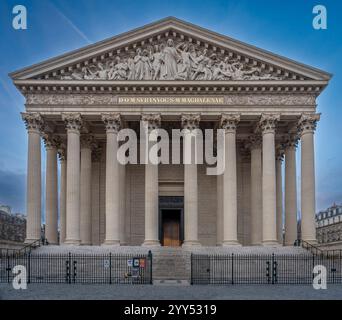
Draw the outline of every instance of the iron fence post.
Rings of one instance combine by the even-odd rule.
[[[69,265],[67,266],[69,266],[68,270],[69,272],[68,271],[69,284],[71,284],[71,254],[69,251]]]
[[[10,280],[10,273],[9,275],[10,269],[9,254],[8,248],[6,252],[7,262],[7,281],[9,284]]]
[[[193,285],[193,272],[192,267],[193,269],[193,253],[191,253],[190,258],[190,284]]]
[[[232,286],[234,283],[234,253],[232,253],[232,260],[231,264],[232,272],[231,280],[232,282]]]
[[[150,283],[152,286],[153,282],[153,274],[152,271],[153,273],[152,269],[153,271],[152,253],[150,249],[148,252],[148,257],[150,261]]]
[[[31,281],[31,252],[29,252],[27,256],[28,258],[27,264],[28,266],[28,278],[27,283],[30,283]]]
[[[109,279],[110,277],[109,282],[109,284],[112,284],[112,276],[111,272],[112,264],[112,255],[110,251],[109,256]]]

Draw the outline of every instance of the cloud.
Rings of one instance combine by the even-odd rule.
[[[25,174],[8,171],[3,171],[5,170],[0,169],[0,204],[8,205],[12,207],[12,212],[19,212],[25,214],[25,196],[26,176]]]

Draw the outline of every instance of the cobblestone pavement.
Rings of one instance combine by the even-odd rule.
[[[311,286],[288,285],[250,286],[165,286],[159,286],[141,285],[137,286],[121,285],[76,285],[54,284],[32,284],[28,286],[27,290],[14,290],[10,284],[0,284],[0,300],[17,299],[53,300],[66,299],[98,299],[103,300],[107,299],[136,300],[142,299],[155,300],[170,299],[170,300],[193,299],[201,299],[205,300],[216,299],[270,299],[274,300],[281,299],[293,299],[297,300],[306,299],[315,299],[319,300],[330,299],[342,300],[342,285],[328,285],[327,290],[316,290]]]

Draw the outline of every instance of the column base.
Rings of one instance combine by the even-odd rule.
[[[67,245],[80,245],[81,243],[81,241],[76,239],[66,239],[64,243],[62,244]]]
[[[236,240],[225,240],[222,242],[222,246],[243,246]]]
[[[102,244],[102,246],[120,246],[120,241],[118,240],[105,240]]]
[[[142,244],[142,246],[160,246],[160,244],[159,240],[145,240]]]
[[[79,245],[84,246],[91,246],[92,245],[91,242],[81,242],[81,244]]]
[[[200,242],[197,240],[187,240],[183,242],[182,247],[190,247],[197,246],[201,246]]]
[[[251,246],[262,246],[262,243],[260,242],[256,243],[251,243]]]
[[[282,246],[275,240],[263,240],[262,242],[262,246],[267,246],[278,247]]]

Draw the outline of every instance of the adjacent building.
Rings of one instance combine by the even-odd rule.
[[[323,211],[320,211],[316,216],[316,226],[317,240],[319,244],[330,244],[337,243],[342,244],[342,205],[335,204]]]

